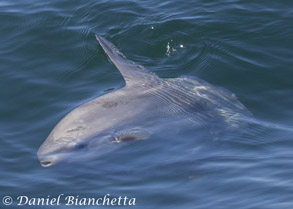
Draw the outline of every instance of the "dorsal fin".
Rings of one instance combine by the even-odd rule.
[[[113,44],[104,38],[99,35],[96,35],[96,37],[105,52],[113,63],[118,69],[122,75],[127,85],[143,84],[150,83],[147,81],[157,80],[160,78],[159,77],[153,73],[147,70],[143,67],[127,59]]]

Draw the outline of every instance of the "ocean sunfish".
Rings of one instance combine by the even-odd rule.
[[[60,121],[54,128],[39,149],[37,153],[40,162],[43,167],[49,167],[67,159],[74,154],[82,154],[81,150],[100,152],[109,152],[130,141],[144,139],[161,132],[170,133],[175,129],[196,128],[214,123],[220,123],[226,126],[235,126],[237,119],[250,114],[248,110],[239,102],[235,95],[223,88],[214,86],[196,77],[184,77],[163,79],[139,65],[129,60],[111,43],[99,35],[95,35],[98,41],[110,59],[121,73],[125,81],[124,87],[96,98],[75,108]]]

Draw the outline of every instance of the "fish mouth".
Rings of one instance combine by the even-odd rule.
[[[57,163],[59,161],[61,161],[55,156],[38,156],[40,163],[42,167],[51,167]]]
[[[47,154],[38,152],[37,155],[40,163],[42,167],[51,167],[56,164],[64,158],[59,154]]]
[[[42,160],[44,161],[40,161],[41,166],[44,167],[49,167],[53,166],[53,162],[52,162],[48,160]]]

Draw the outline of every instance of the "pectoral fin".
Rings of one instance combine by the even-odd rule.
[[[116,133],[113,137],[113,139],[112,143],[119,143],[134,140],[141,140],[146,139],[150,137],[150,133],[147,131],[139,129],[134,129],[130,130],[127,130]]]

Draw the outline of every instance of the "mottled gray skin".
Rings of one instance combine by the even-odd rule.
[[[49,167],[63,160],[70,158],[70,156],[80,154],[79,150],[95,150],[95,152],[108,152],[116,148],[130,140],[147,139],[151,135],[164,131],[184,130],[184,128],[200,127],[215,122],[224,124],[226,126],[237,126],[238,119],[242,117],[250,114],[232,93],[222,88],[214,86],[197,78],[192,78],[184,77],[173,79],[163,79],[148,71],[142,67],[125,58],[123,54],[119,52],[113,44],[100,36],[96,35],[96,37],[102,47],[111,60],[121,73],[126,83],[125,87],[97,98],[76,108],[63,118],[56,126],[39,149],[37,155],[43,167]]]

